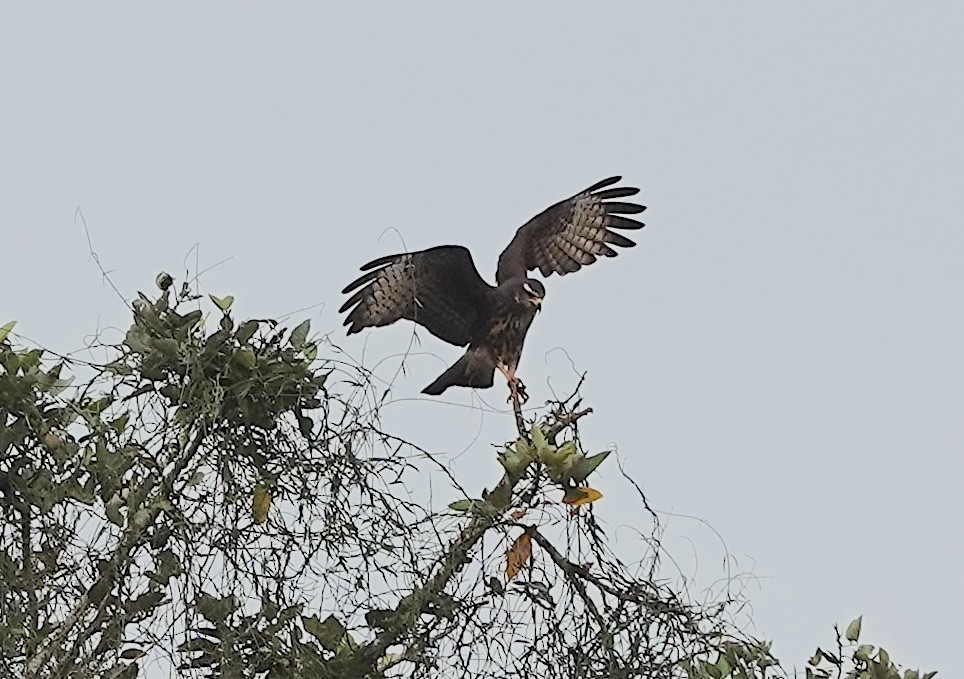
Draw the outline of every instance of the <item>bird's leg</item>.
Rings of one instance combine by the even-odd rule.
[[[508,383],[510,390],[510,395],[507,401],[512,402],[517,406],[526,402],[529,398],[524,384],[515,374],[514,368],[498,365],[498,369],[505,377]]]

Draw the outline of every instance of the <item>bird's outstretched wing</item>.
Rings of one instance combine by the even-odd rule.
[[[601,181],[579,193],[550,207],[522,226],[499,258],[497,276],[498,283],[516,277],[524,277],[529,270],[538,268],[541,274],[546,277],[554,273],[565,275],[594,262],[598,256],[614,257],[617,253],[611,246],[632,247],[635,243],[612,229],[640,229],[644,224],[623,215],[641,213],[646,207],[634,203],[615,200],[637,194],[640,189],[633,187],[606,188],[622,180],[619,175]]]
[[[421,251],[388,256],[373,260],[360,268],[366,273],[348,285],[342,293],[353,293],[338,312],[350,310],[344,322],[350,335],[366,327],[387,325],[404,318],[417,322],[444,341],[461,346],[468,344],[479,323],[488,313],[490,286],[480,277],[468,249],[458,246],[440,246]]]

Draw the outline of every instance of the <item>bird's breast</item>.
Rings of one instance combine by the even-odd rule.
[[[484,342],[485,346],[499,362],[514,368],[519,361],[527,332],[535,315],[535,311],[515,306],[508,306],[497,309],[488,326]]]

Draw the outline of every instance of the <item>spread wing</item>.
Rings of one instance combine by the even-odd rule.
[[[513,277],[525,277],[528,271],[537,268],[545,278],[554,273],[565,275],[594,262],[598,256],[614,257],[617,253],[612,246],[631,247],[636,244],[613,229],[639,229],[645,225],[624,215],[641,213],[646,207],[634,203],[615,200],[637,194],[640,189],[633,187],[606,188],[620,181],[622,177],[616,176],[601,181],[579,193],[550,207],[521,227],[499,258],[497,276],[499,284]]]
[[[350,311],[343,323],[349,327],[348,334],[359,332],[362,328],[388,325],[400,319],[409,319],[424,326],[434,335],[447,342],[462,346],[468,344],[478,326],[489,314],[489,292],[493,289],[480,277],[468,249],[457,246],[441,246],[421,251],[388,256],[373,260],[360,268],[366,273],[348,285],[342,293],[353,293],[338,312]]]

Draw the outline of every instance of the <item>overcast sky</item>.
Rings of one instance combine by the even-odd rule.
[[[469,245],[481,272],[492,281],[497,256],[520,224],[543,208],[609,175],[622,174],[647,206],[638,247],[569,277],[548,279],[546,302],[530,333],[520,370],[537,405],[588,372],[583,394],[596,411],[582,431],[594,451],[612,445],[667,522],[667,544],[688,574],[712,583],[730,566],[757,576],[748,589],[756,634],[773,640],[786,664],[800,663],[841,624],[862,613],[867,640],[886,645],[898,661],[955,674],[964,599],[964,495],[964,190],[964,5],[950,2],[754,3],[458,3],[206,3],[6,3],[0,11],[0,246],[3,258],[0,323],[15,318],[24,339],[64,351],[79,349],[96,332],[115,340],[130,317],[93,262],[74,211],[81,207],[101,262],[125,296],[151,289],[156,272],[206,269],[203,291],[236,296],[239,316],[278,316],[304,307],[317,330],[392,378],[413,334],[407,323],[345,339],[336,311],[358,265],[383,254],[447,243]],[[471,488],[494,482],[498,474],[490,445],[511,437],[511,417],[482,410],[477,396],[462,390],[427,399],[418,392],[461,352],[422,332],[385,414],[392,426],[450,459],[454,474]],[[614,535],[642,520],[613,467],[595,483],[607,496],[597,508]],[[504,408],[504,385],[480,395],[494,410]]]

